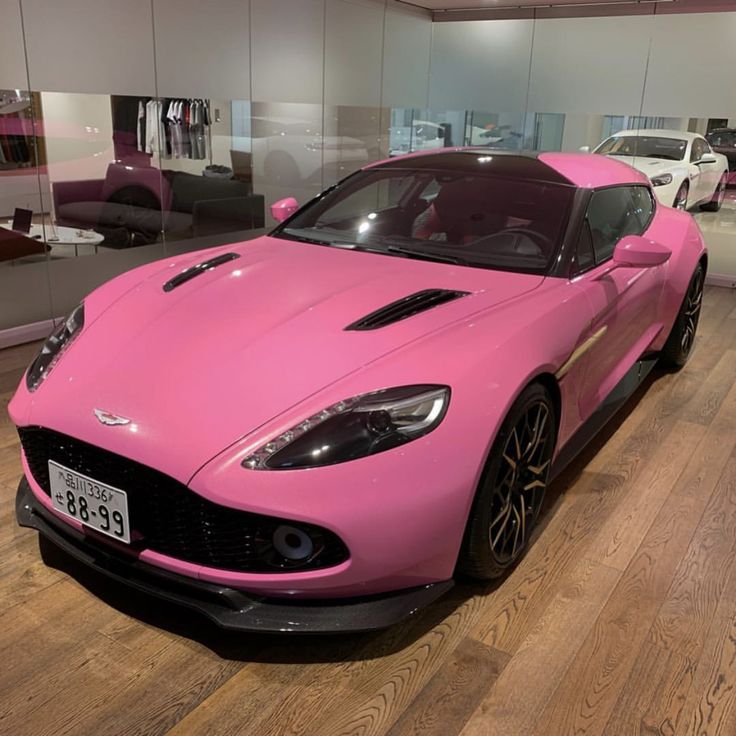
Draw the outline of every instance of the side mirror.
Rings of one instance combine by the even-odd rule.
[[[586,145],[585,146],[581,146],[579,149],[580,152],[589,153],[590,153],[590,146]]]
[[[705,164],[712,164],[717,163],[717,159],[715,155],[711,153],[706,153],[695,163],[696,165]]]
[[[613,263],[618,266],[622,266],[642,268],[654,267],[664,263],[671,257],[671,251],[664,246],[654,241],[641,236],[629,235],[621,239],[615,247],[613,255]]]
[[[272,204],[270,208],[271,215],[275,221],[280,223],[287,219],[296,212],[299,207],[297,200],[292,197],[287,197]]]

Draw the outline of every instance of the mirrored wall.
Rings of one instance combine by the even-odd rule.
[[[428,14],[400,4],[359,0],[218,0],[215,4],[183,0],[58,0],[0,0],[3,13],[0,36],[5,61],[0,67],[0,328],[6,342],[48,331],[50,319],[67,313],[85,294],[114,275],[154,259],[251,238],[273,225],[268,205],[288,195],[303,203],[362,165],[388,155],[388,122],[391,106],[428,107],[431,22]]]
[[[736,62],[736,12],[661,15],[642,7],[635,16],[435,22],[425,12],[393,0],[131,0],[121,3],[110,0],[2,0],[0,87],[0,333],[4,343],[39,336],[93,288],[117,274],[154,259],[254,237],[272,225],[269,205],[288,195],[303,203],[368,162],[409,152],[468,145],[498,150],[597,150],[620,157],[647,172],[662,203],[690,208],[706,236],[711,253],[710,271],[725,283],[736,277],[736,95],[730,87]],[[707,56],[681,57],[695,37],[707,40]]]

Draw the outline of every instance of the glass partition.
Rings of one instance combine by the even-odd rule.
[[[171,254],[245,239],[264,226],[264,202],[262,192],[254,190],[250,122],[251,72],[251,23],[249,3],[226,0],[213,5],[189,0],[153,0],[157,100],[148,103],[154,110],[159,131],[151,164],[161,171],[163,234],[166,252]]]
[[[3,62],[0,66],[0,346],[16,340],[30,339],[44,332],[52,314],[49,287],[48,259],[50,250],[44,241],[41,183],[48,184],[45,145],[37,137],[40,96],[30,90],[24,52],[20,9],[17,3],[3,3],[3,21],[0,25],[0,45],[3,51]],[[2,333],[11,329],[6,339]],[[31,324],[29,331],[21,328]]]
[[[124,7],[109,0],[92,3],[63,0],[53,5],[36,0],[23,0],[23,37],[27,53],[29,86],[38,97],[37,136],[39,150],[44,151],[46,176],[41,178],[41,198],[38,216],[48,260],[48,284],[52,317],[60,317],[72,309],[86,293],[115,275],[164,254],[161,235],[161,177],[143,155],[136,156],[137,100],[156,96],[150,2],[135,0]]]

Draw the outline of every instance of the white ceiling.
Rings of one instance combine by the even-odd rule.
[[[582,5],[621,4],[624,0],[403,0],[411,4],[431,10],[500,9]],[[633,4],[638,0],[629,0]],[[651,2],[654,0],[643,0]]]

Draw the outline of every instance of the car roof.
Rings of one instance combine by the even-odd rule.
[[[382,168],[412,170],[450,170],[471,173],[486,173],[504,177],[564,185],[590,189],[621,184],[648,184],[650,180],[645,175],[624,163],[608,157],[595,154],[554,152],[549,153],[500,151],[484,147],[480,148],[446,148],[394,157],[368,165],[363,169]]]
[[[610,137],[638,136],[661,137],[690,141],[703,137],[702,135],[686,131],[663,129],[634,129],[632,130],[622,130],[615,133]]]
[[[607,186],[631,184],[638,184],[649,185],[649,180],[647,176],[626,163],[607,156],[589,153],[566,153],[551,152],[539,154],[539,159],[557,170],[565,176],[579,188],[594,189]]]

